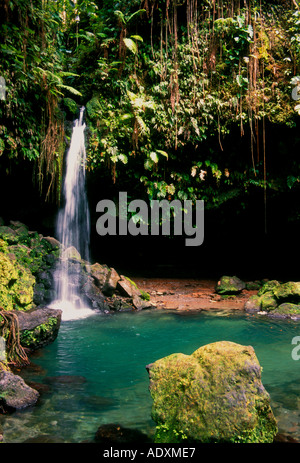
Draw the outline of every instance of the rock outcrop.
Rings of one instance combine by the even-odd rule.
[[[73,246],[62,250],[62,246],[54,237],[44,236],[34,231],[30,231],[27,226],[17,221],[11,221],[7,226],[1,219],[0,234],[0,306],[5,310],[14,310],[27,311],[37,308],[44,308],[56,299],[55,279],[58,278],[63,266],[67,261],[72,284],[76,286],[86,305],[104,312],[115,311],[141,310],[153,307],[149,295],[138,289],[134,282],[120,274],[114,269],[98,263],[92,264],[83,260],[77,250]]]

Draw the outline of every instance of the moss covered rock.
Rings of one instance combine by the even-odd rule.
[[[0,371],[0,401],[2,406],[5,411],[10,411],[22,409],[33,405],[37,402],[39,395],[37,391],[28,386],[20,376],[15,375],[9,371]]]
[[[287,282],[277,286],[273,289],[273,293],[275,297],[276,297],[278,301],[283,302],[287,301],[288,302],[300,302],[300,282]]]
[[[272,280],[265,283],[262,288],[258,291],[257,295],[252,296],[245,304],[244,308],[246,312],[263,312],[273,317],[290,318],[299,318],[300,312],[299,310],[300,306],[300,282],[296,282],[290,281],[291,282],[280,283],[276,280]]]
[[[279,281],[275,280],[269,280],[271,281],[267,281],[259,290],[257,294],[259,296],[260,296],[266,293],[266,292],[273,291],[277,286],[281,286],[280,285]]]
[[[215,289],[218,294],[223,295],[232,295],[239,294],[242,290],[246,288],[246,286],[244,282],[237,277],[235,276],[222,276],[220,280],[218,282]]]
[[[62,313],[61,310],[57,310],[48,308],[41,308],[28,312],[15,312],[18,318],[20,334],[20,342],[22,346],[32,350],[38,349],[53,342],[56,338],[58,334],[61,321],[61,317]]]
[[[159,360],[147,367],[150,380],[150,392],[153,399],[152,417],[158,423],[154,442],[174,443],[183,441],[194,442],[253,442],[262,443],[272,442],[277,432],[277,424],[270,406],[270,398],[261,381],[261,368],[253,348],[225,341],[210,344],[202,347],[195,351],[192,355],[174,354]]]
[[[258,312],[268,312],[273,310],[277,308],[278,304],[278,302],[274,295],[272,291],[267,291],[260,296],[258,295],[254,295],[250,297],[248,301],[246,301],[244,308],[245,311],[249,313]]]
[[[278,306],[272,313],[273,316],[278,316],[283,318],[296,316],[297,318],[300,317],[300,306],[299,304],[287,303],[283,303]]]
[[[261,310],[264,311],[268,311],[273,310],[277,307],[278,303],[277,300],[272,291],[267,291],[264,293],[259,297],[260,301]]]

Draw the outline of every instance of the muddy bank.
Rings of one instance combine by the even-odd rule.
[[[162,309],[189,310],[243,310],[246,301],[253,295],[258,292],[254,290],[243,290],[240,295],[223,297],[215,293],[215,289],[217,280],[176,279],[146,278],[132,277],[138,287],[150,294],[151,300],[157,308]]]

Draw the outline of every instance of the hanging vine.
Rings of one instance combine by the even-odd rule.
[[[64,148],[64,129],[63,120],[61,120],[57,117],[58,109],[58,101],[56,96],[52,94],[48,86],[46,77],[44,77],[45,99],[46,103],[43,111],[42,130],[42,139],[40,149],[40,155],[37,161],[37,173],[34,177],[38,179],[39,188],[41,195],[45,197],[45,201],[50,201],[59,202],[61,189],[62,171]]]

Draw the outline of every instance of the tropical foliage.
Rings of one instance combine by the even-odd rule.
[[[86,0],[53,2],[37,0],[30,2],[13,0],[2,2],[2,35],[0,74],[6,79],[7,95],[0,108],[2,119],[0,144],[1,162],[5,167],[24,158],[34,162],[37,180],[47,200],[59,195],[65,139],[64,134],[65,122],[75,117],[79,105],[85,105],[88,125],[88,169],[91,175],[135,195],[156,199],[205,199],[207,207],[219,206],[232,198],[240,198],[242,207],[247,193],[258,190],[263,192],[265,203],[268,195],[298,187],[300,175],[296,152],[299,147],[299,136],[295,136],[300,105],[292,97],[292,92],[298,84],[296,77],[300,72],[300,9],[297,0],[250,1],[224,0],[164,0],[90,1]],[[292,140],[273,149],[272,138],[278,129],[291,133]]]

